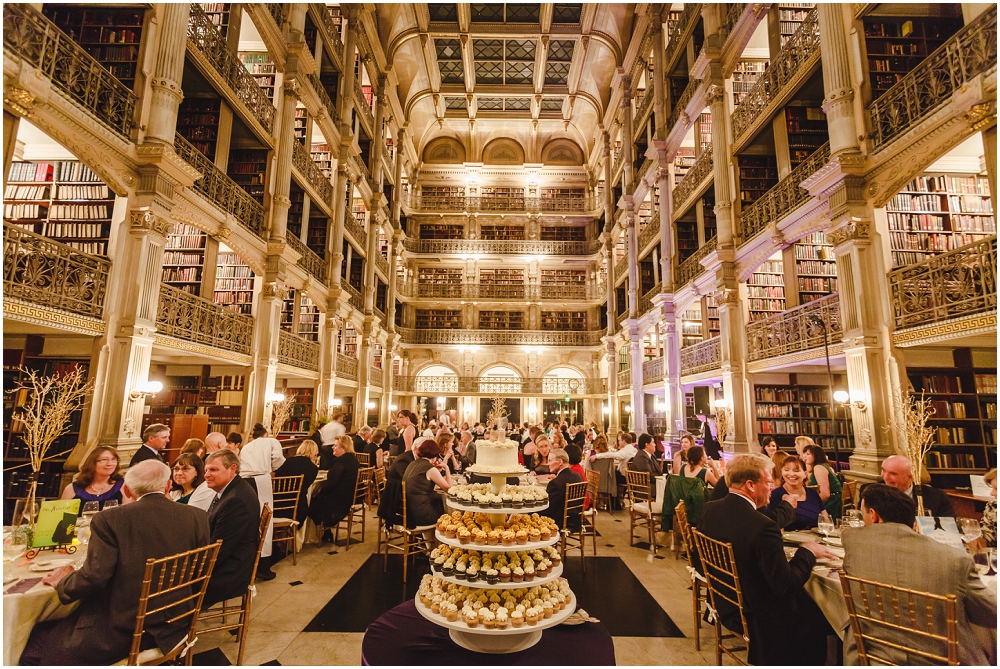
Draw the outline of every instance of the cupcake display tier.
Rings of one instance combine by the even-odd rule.
[[[476,550],[482,552],[530,551],[552,546],[559,542],[560,538],[558,534],[553,534],[549,540],[530,542],[523,544],[515,543],[514,545],[506,546],[501,543],[495,544],[478,544],[471,542],[463,544],[456,538],[447,537],[439,530],[435,530],[436,539],[441,543],[454,547],[470,550]],[[469,585],[467,581],[464,585]]]
[[[563,571],[563,565],[561,561],[558,565],[554,565],[551,571],[544,576],[536,576],[530,581],[527,580],[517,581],[510,580],[506,581],[499,581],[492,585],[482,578],[474,582],[457,578],[453,576],[445,576],[443,572],[435,571],[434,575],[451,584],[484,589],[496,589],[529,588],[533,586],[545,584],[555,580],[561,576]]]
[[[530,514],[539,512],[548,508],[548,502],[544,502],[538,505],[533,505],[530,507],[523,506],[519,508],[509,507],[485,507],[474,505],[464,505],[448,495],[447,503],[450,508],[460,511],[471,511],[476,513],[495,514]]]
[[[542,631],[560,624],[575,612],[577,603],[575,595],[571,595],[569,603],[561,610],[555,613],[548,619],[543,618],[533,625],[526,622],[516,628],[510,623],[506,629],[487,629],[481,624],[471,629],[461,618],[453,622],[440,614],[436,614],[422,603],[418,595],[415,601],[416,607],[422,616],[435,624],[449,629],[450,636],[456,644],[471,651],[492,654],[501,654],[517,652],[532,647],[541,639]],[[538,584],[537,578],[535,582],[516,584],[517,587],[527,587]],[[513,583],[505,587],[514,587]]]

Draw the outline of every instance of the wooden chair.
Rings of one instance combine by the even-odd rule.
[[[290,544],[293,561],[293,565],[297,564],[297,550],[296,531],[299,524],[295,517],[298,509],[304,479],[304,475],[275,477],[272,481],[274,512],[291,511],[291,517],[275,516],[273,520],[273,533],[272,544],[279,543]],[[282,536],[278,536],[280,530]]]
[[[841,518],[846,517],[846,511],[858,508],[856,503],[858,487],[858,481],[852,480],[843,482],[841,500]]]
[[[219,631],[237,630],[236,640],[239,644],[239,649],[236,665],[241,665],[245,649],[247,630],[249,624],[252,599],[256,592],[255,581],[257,568],[267,531],[272,515],[269,505],[265,503],[261,513],[259,528],[260,537],[249,584],[238,607],[228,607],[226,602],[222,602],[220,607],[214,607],[199,613],[198,622],[221,619],[221,623],[217,626],[205,628],[199,628],[199,633],[207,633]],[[226,622],[229,616],[238,616],[237,622],[233,623]]]
[[[721,666],[723,652],[739,664],[748,666],[748,660],[738,654],[749,651],[749,633],[744,612],[742,593],[732,544],[718,541],[708,537],[701,533],[696,529],[691,530],[707,583],[710,601],[713,612],[717,612],[721,601],[729,602],[739,610],[742,629],[742,634],[734,634],[723,627],[717,613],[714,615],[716,632],[716,664]],[[741,638],[745,645],[725,645],[725,641]]]
[[[385,553],[383,571],[387,570],[388,557],[390,550],[400,551],[403,556],[403,583],[407,581],[409,557],[420,554],[429,554],[433,548],[433,542],[426,539],[423,532],[435,529],[436,525],[431,525],[409,528],[406,491],[406,483],[402,482],[402,526],[386,526]]]
[[[576,483],[566,484],[565,503],[562,522],[560,555],[564,561],[568,550],[576,549],[580,550],[584,573],[585,571],[585,548],[586,535],[583,529],[583,521],[582,517],[588,486],[586,480]],[[568,523],[570,517],[576,515],[581,516],[581,529],[577,531],[570,530]]]
[[[387,482],[385,468],[375,468],[371,485],[373,493],[373,507],[377,509],[380,505]],[[381,554],[381,545],[384,529],[384,520],[378,515],[377,544],[376,554]]]
[[[334,544],[336,545],[339,539],[339,530],[346,525],[347,539],[345,550],[349,550],[353,533],[353,527],[356,521],[361,523],[361,543],[364,542],[366,523],[366,503],[374,468],[366,467],[358,470],[353,503],[346,517],[339,522],[334,529]]]
[[[617,461],[609,458],[595,459],[591,464],[593,470],[600,475],[598,497],[595,503],[595,508],[599,508],[602,501],[609,513],[614,513],[614,505],[612,501],[618,498],[620,492],[618,488],[617,480],[615,474]]]
[[[700,650],[700,624],[704,611],[702,604],[707,602],[707,583],[704,576],[698,571],[695,560],[696,550],[692,533],[692,528],[688,521],[685,502],[681,500],[675,509],[675,523],[682,538],[686,549],[688,564],[688,570],[691,576],[694,631],[696,650]]]
[[[592,470],[586,470],[587,491],[590,501],[590,509],[584,509],[582,516],[583,530],[583,536],[591,536],[593,544],[593,554],[597,556],[597,531],[596,524],[598,513],[596,503],[597,503],[600,478],[599,472]]]
[[[648,472],[640,472],[629,470],[626,473],[627,490],[630,501],[630,546],[635,545],[634,536],[635,527],[645,527],[647,531],[651,550],[656,554],[655,536],[661,522],[661,503],[651,499],[650,484],[650,476]]]
[[[370,455],[366,453],[355,452],[355,455],[358,461],[362,468],[367,468],[371,466]]]
[[[386,454],[383,458],[383,466],[385,470],[389,470],[391,468],[393,461],[399,456],[395,456]]]
[[[958,665],[958,637],[957,598],[955,594],[941,595],[908,589],[850,576],[840,569],[839,575],[861,666],[869,666],[873,663],[888,665],[928,665],[933,664]]]

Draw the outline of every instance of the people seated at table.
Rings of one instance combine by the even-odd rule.
[[[407,520],[410,528],[433,525],[444,512],[442,496],[435,491],[435,487],[447,491],[452,485],[451,475],[446,464],[446,459],[450,455],[447,447],[436,441],[428,440],[420,445],[419,453],[405,471],[403,477],[406,488]]]
[[[546,490],[548,497],[548,507],[538,513],[553,519],[562,530],[566,499],[566,488],[568,484],[582,482],[584,478],[569,468],[569,457],[565,449],[555,449],[550,454],[550,472],[555,474],[554,478],[547,483]],[[581,525],[580,513],[572,513],[568,519],[568,529],[579,532]]]
[[[582,479],[586,479],[586,473],[582,464],[583,456],[583,452],[581,447],[574,443],[570,443],[565,450],[569,459],[569,468],[576,473],[580,475]]]
[[[694,436],[689,434],[685,434],[680,437],[679,444],[681,445],[679,450],[673,454],[672,461],[672,473],[679,476],[687,458],[686,454],[688,450],[696,445]]]
[[[87,502],[97,501],[103,510],[105,502],[113,500],[119,504],[123,501],[122,489],[124,484],[124,479],[120,471],[120,457],[114,448],[107,446],[97,446],[90,451],[81,463],[79,472],[74,480],[63,489],[60,500],[81,499],[80,508]]]
[[[599,459],[610,458],[614,460],[616,464],[616,480],[620,488],[626,487],[625,473],[629,464],[635,456],[638,450],[635,445],[635,438],[629,433],[622,431],[617,434],[616,449],[603,453],[593,455],[590,459],[592,462]]]
[[[225,600],[243,596],[250,583],[260,540],[259,530],[261,511],[258,496],[246,479],[240,477],[240,457],[230,449],[221,449],[206,456],[205,471],[206,482],[215,495],[208,510],[208,519],[212,541],[223,540],[206,593],[203,608]]]
[[[186,503],[190,506],[202,509],[207,512],[215,495],[214,491],[208,486],[207,482],[203,479],[201,483],[193,490]],[[203,464],[208,455],[222,449],[232,450],[238,454],[238,447],[230,442],[224,434],[217,432],[211,432],[205,438],[206,458],[202,458]]]
[[[739,454],[729,462],[726,475],[730,493],[721,500],[709,502],[702,510],[697,529],[710,538],[732,544],[743,598],[743,610],[749,633],[748,661],[753,664],[807,666],[824,664],[827,650],[826,636],[833,631],[816,604],[804,591],[803,586],[810,576],[817,557],[834,557],[830,551],[814,542],[802,543],[790,561],[786,558],[778,525],[757,510],[767,505],[773,481],[771,460],[761,454]],[[742,634],[740,613],[736,605],[717,597],[716,604],[721,622],[729,630]]]
[[[459,433],[459,438],[455,448],[456,453],[463,470],[475,464],[476,449],[471,431],[463,430]]]
[[[21,664],[70,666],[110,664],[127,658],[132,641],[147,560],[163,558],[207,545],[210,539],[209,522],[204,511],[172,503],[165,495],[171,484],[171,469],[157,459],[134,464],[124,475],[124,494],[135,502],[99,513],[91,519],[91,536],[85,560],[77,572],[73,566],[60,567],[43,578],[43,584],[54,586],[62,604],[79,602],[79,606],[65,619],[36,624],[21,657]],[[188,618],[172,623],[147,619],[146,631],[152,636],[153,644],[166,654],[185,637],[190,622]],[[178,599],[189,593],[178,591]],[[183,612],[179,605],[175,613]]]
[[[644,433],[639,436],[637,451],[631,462],[630,467],[633,471],[644,472],[649,475],[649,499],[654,501],[655,497],[656,485],[655,478],[662,475],[661,463],[654,457],[655,445],[651,435]]]
[[[353,440],[345,434],[335,437],[332,445],[334,456],[327,471],[327,478],[314,493],[309,504],[308,515],[317,525],[323,525],[328,528],[322,540],[332,540],[332,534],[329,530],[347,516],[353,503],[357,481],[357,475],[360,465],[353,450]]]
[[[824,508],[832,518],[839,518],[841,514],[841,504],[842,484],[839,478],[829,463],[822,448],[816,445],[805,445],[803,449],[802,461],[805,463],[809,476],[807,485],[816,487],[820,497],[824,504]]]
[[[131,466],[148,459],[164,460],[164,450],[169,445],[170,439],[170,427],[159,423],[155,423],[148,426],[143,432],[143,444],[132,456],[130,460],[130,466]]]
[[[243,440],[243,436],[237,432],[231,432],[226,439],[226,448],[238,454],[242,446]]]
[[[847,528],[842,535],[844,550],[844,570],[849,575],[903,588],[941,595],[955,595],[957,599],[958,645],[959,663],[965,665],[995,665],[997,609],[995,592],[991,592],[974,572],[972,556],[964,551],[939,542],[914,530],[917,508],[911,497],[897,488],[877,483],[866,486],[861,493],[860,509],[866,526],[860,528]],[[902,665],[927,663],[925,658],[908,655],[878,643],[874,648],[879,655]],[[859,664],[854,635],[849,627],[844,637],[844,664]],[[891,629],[880,625],[878,630],[861,629],[863,633],[878,633],[879,637],[913,645],[913,636],[896,635]],[[945,634],[944,605],[934,616],[936,633]],[[945,653],[943,643],[925,649],[931,652]]]
[[[781,469],[783,484],[771,491],[769,506],[786,503],[785,496],[791,497],[796,500],[795,511],[795,519],[782,529],[789,531],[816,528],[819,515],[824,509],[824,504],[816,489],[806,487],[805,482],[806,476],[805,465],[797,455],[790,455],[784,459]]]
[[[761,445],[763,453],[769,457],[773,458],[778,451],[778,446],[773,437],[767,436],[762,439]]]
[[[757,509],[777,524],[780,529],[784,529],[795,520],[795,507],[798,501],[790,495],[786,495],[779,500]],[[729,494],[729,488],[723,475],[714,487],[710,496],[710,501],[721,500]]]
[[[350,435],[354,445],[354,453],[367,453],[367,448],[371,441],[373,433],[373,428],[368,425],[362,425],[355,434]]]
[[[371,441],[366,444],[363,452],[369,455],[369,461],[371,466],[382,467],[385,453],[388,449],[388,444],[386,440],[386,432],[380,429],[376,429],[372,432]]]
[[[984,509],[981,521],[982,537],[987,547],[997,548],[997,505],[996,501],[997,495],[997,468],[991,468],[984,477],[984,484],[991,486],[991,495],[994,499],[987,503]]]
[[[794,447],[797,455],[801,458],[804,456],[805,448],[811,445],[816,445],[812,438],[807,436],[795,436]]]
[[[204,464],[201,458],[195,452],[187,452],[178,456],[172,468],[172,487],[169,494],[171,500],[187,505],[195,490],[204,482]]]
[[[297,506],[293,514],[291,509],[283,509],[275,510],[274,515],[278,517],[293,518],[301,523],[305,521],[308,510],[307,494],[318,474],[319,449],[315,441],[307,438],[298,447],[294,456],[286,458],[284,462],[274,473],[275,477],[298,476],[303,476],[302,484]]]
[[[189,438],[183,445],[180,452],[181,454],[190,453],[196,454],[199,458],[203,460],[207,452],[206,444],[203,440],[196,438]]]
[[[790,457],[789,453],[782,451],[777,451],[771,458],[773,465],[773,473],[775,485],[779,486],[783,484],[782,469],[785,461]],[[795,457],[799,457],[796,454]]]
[[[535,448],[533,452],[525,455],[525,467],[537,474],[543,475],[552,473],[549,468],[549,457],[552,447],[550,439],[544,436],[539,436],[534,440]]]
[[[689,478],[698,478],[709,485],[715,486],[719,479],[713,465],[709,460],[704,448],[699,446],[692,446],[687,451],[687,461],[681,469],[681,476]]]
[[[881,467],[881,476],[884,483],[907,494],[916,502],[918,491],[922,496],[924,512],[935,517],[955,517],[955,512],[947,495],[943,492],[928,485],[915,485],[912,469],[909,462],[903,455],[893,455],[884,460]]]
[[[592,443],[592,449],[589,455],[590,460],[593,461],[595,456],[600,453],[609,453],[609,447],[607,439],[604,434],[599,434],[594,439]]]

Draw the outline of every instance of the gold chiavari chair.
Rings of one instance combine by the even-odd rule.
[[[598,513],[597,504],[600,473],[593,470],[587,470],[586,474],[587,488],[587,492],[590,502],[590,508],[584,510],[582,515],[583,531],[583,535],[591,537],[593,544],[593,554],[597,556],[597,531],[596,524]]]
[[[275,477],[272,481],[274,509],[275,515],[273,522],[274,535],[272,539],[272,544],[279,543],[290,544],[293,561],[293,565],[297,564],[297,550],[296,530],[299,524],[295,518],[299,503],[304,479],[304,475]],[[285,513],[277,514],[290,511],[290,517],[286,517]]]
[[[627,469],[626,474],[627,491],[631,502],[630,507],[630,546],[634,546],[634,531],[636,527],[646,528],[651,550],[656,553],[655,535],[660,525],[662,514],[660,504],[651,498],[650,483],[650,476],[648,472],[639,472]]]
[[[740,657],[740,653],[749,652],[749,633],[744,612],[742,592],[732,544],[718,541],[708,537],[695,529],[691,530],[707,583],[712,609],[717,612],[721,601],[729,602],[739,610],[742,629],[742,634],[735,634],[724,630],[718,615],[715,615],[716,641],[716,664],[721,666],[723,652],[739,664],[748,665],[747,657]],[[745,645],[725,645],[725,641],[741,638]]]
[[[344,550],[349,550],[353,533],[353,527],[356,522],[361,524],[361,543],[364,542],[367,512],[366,501],[374,471],[373,467],[366,467],[358,470],[353,501],[348,514],[334,527],[334,543],[337,544],[339,537],[339,530],[346,525],[347,542]]]
[[[362,468],[367,468],[371,466],[370,459],[370,455],[367,453],[355,452],[355,455],[358,461]]]
[[[700,650],[700,625],[704,611],[702,604],[707,602],[707,583],[704,577],[697,569],[695,557],[696,553],[692,532],[692,528],[688,521],[685,502],[681,500],[675,509],[675,522],[685,545],[688,563],[688,570],[691,576],[694,631],[696,650]]]
[[[841,518],[845,517],[846,511],[857,508],[856,501],[858,489],[858,481],[847,480],[843,483],[841,499]]]
[[[381,504],[382,496],[384,493],[387,483],[385,468],[376,468],[372,480],[372,485],[374,500],[373,507],[378,508]],[[377,554],[381,554],[381,544],[383,537],[383,532],[387,533],[384,525],[384,521],[381,516],[377,516]]]
[[[408,508],[405,482],[402,482],[402,526],[386,526],[385,553],[383,571],[387,569],[388,558],[390,550],[399,551],[403,557],[403,582],[406,583],[407,579],[409,560],[411,556],[422,554],[429,554],[433,548],[433,541],[428,541],[423,533],[435,529],[436,525],[431,525],[409,528],[408,515]]]
[[[585,549],[586,535],[583,530],[583,523],[581,518],[581,530],[570,530],[569,523],[570,516],[582,516],[588,487],[586,480],[575,483],[566,484],[565,501],[562,523],[561,538],[561,555],[564,562],[568,550],[580,549],[583,568],[585,572]]]
[[[839,575],[861,666],[869,666],[874,663],[885,665],[958,665],[958,633],[957,598],[954,594],[940,595],[904,588],[850,576],[840,569]]]

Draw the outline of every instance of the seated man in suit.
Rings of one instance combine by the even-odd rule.
[[[21,657],[21,664],[62,665],[107,665],[126,658],[131,646],[147,559],[158,559],[204,546],[209,543],[208,519],[204,511],[174,502],[165,496],[171,486],[171,471],[163,462],[151,459],[132,466],[125,474],[124,494],[135,502],[100,512],[91,521],[91,538],[85,562],[78,572],[71,566],[61,567],[44,577],[43,584],[54,586],[62,603],[80,602],[78,608],[65,619],[37,624]],[[185,638],[190,618],[168,624],[161,615],[146,619],[146,630],[153,640],[145,648],[156,646],[166,654]],[[180,607],[170,611],[171,616],[183,613]],[[178,591],[178,600],[189,593]]]
[[[844,569],[849,575],[900,587],[942,595],[954,594],[957,598],[958,640],[958,660],[962,665],[996,665],[996,595],[989,591],[973,570],[973,560],[969,554],[914,531],[916,507],[910,496],[896,488],[880,484],[871,484],[862,490],[860,506],[866,527],[846,529],[842,538],[845,550]],[[919,656],[908,657],[899,651],[869,641],[868,650],[897,664],[925,664],[926,660]],[[859,664],[854,634],[849,628],[844,638],[844,664]],[[943,634],[945,629],[943,604],[938,615],[936,632]],[[929,648],[921,642],[922,650],[945,654],[943,643]],[[896,641],[913,646],[914,636],[900,636]],[[884,637],[885,627],[875,631]]]
[[[549,499],[549,506],[539,514],[552,518],[560,528],[562,528],[566,496],[566,486],[571,483],[583,482],[583,478],[577,473],[571,470],[569,466],[569,457],[564,449],[555,449],[549,453],[549,471],[556,475],[547,485],[546,491]],[[571,515],[568,519],[568,527],[573,531],[579,531],[581,524],[580,514],[576,513]]]
[[[929,485],[916,486],[908,459],[900,455],[894,455],[885,459],[882,464],[881,471],[883,482],[887,485],[907,494],[916,504],[916,497],[918,489],[922,497],[924,510],[929,512],[932,517],[955,517],[955,513],[947,494]]]
[[[649,500],[655,500],[656,484],[655,479],[663,474],[660,461],[655,456],[655,443],[651,435],[644,433],[639,436],[637,444],[638,449],[631,462],[630,468],[635,471],[645,472],[649,474],[650,478],[649,495]]]
[[[240,457],[229,449],[221,449],[207,456],[205,466],[205,479],[215,494],[208,511],[208,519],[212,541],[223,540],[204,600],[203,609],[224,600],[243,596],[250,583],[259,546],[261,506],[257,494],[247,481],[240,476]]]
[[[170,437],[170,429],[167,425],[156,423],[148,426],[143,432],[143,444],[132,456],[129,464],[133,466],[141,462],[150,459],[155,459],[163,462],[164,453],[162,451],[169,445]]]
[[[773,463],[765,456],[757,454],[739,454],[731,460],[726,471],[730,494],[720,500],[707,503],[702,510],[697,529],[712,539],[732,544],[743,597],[743,611],[750,637],[748,659],[751,664],[806,666],[825,664],[827,648],[826,636],[833,633],[817,605],[802,588],[810,576],[817,557],[834,557],[828,549],[813,542],[802,543],[790,561],[786,558],[778,525],[757,510],[767,505],[773,485]],[[721,621],[729,630],[742,633],[742,626],[738,609],[720,597],[716,602]]]
[[[796,516],[797,498],[786,494],[777,502],[757,509],[776,523],[782,530],[793,522]],[[726,478],[722,476],[714,487],[710,497],[710,501],[721,500],[729,494],[729,488],[726,482]]]

